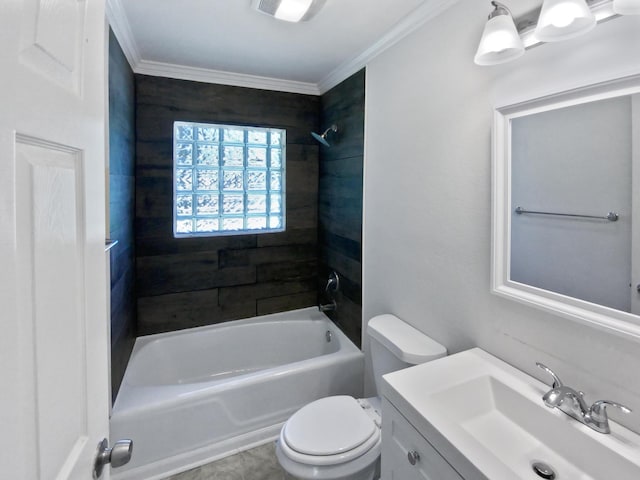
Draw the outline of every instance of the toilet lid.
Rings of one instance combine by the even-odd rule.
[[[290,448],[302,454],[319,456],[328,455],[335,455],[355,449],[372,437],[376,431],[376,427],[373,421],[363,410],[355,399],[349,396],[332,396],[315,401],[302,408],[288,420],[282,432],[285,440]]]

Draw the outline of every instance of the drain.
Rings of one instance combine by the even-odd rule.
[[[554,470],[548,465],[542,462],[534,462],[532,465],[533,470],[540,478],[552,480],[556,478],[556,474]]]

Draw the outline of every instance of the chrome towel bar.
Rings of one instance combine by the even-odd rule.
[[[558,213],[526,210],[519,206],[515,208],[515,213],[520,214],[532,214],[547,215],[568,217],[583,218],[595,219],[606,220],[613,222],[618,221],[619,217],[618,213],[613,212],[609,212],[606,216],[599,216],[576,214]]]

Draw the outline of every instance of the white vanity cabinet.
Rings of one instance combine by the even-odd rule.
[[[548,409],[542,399],[550,387],[479,348],[475,348],[437,360],[386,374],[382,378],[382,480],[530,480],[554,476],[559,479],[640,480],[640,436],[610,420],[612,435],[604,435],[573,419],[557,409]]]
[[[381,472],[381,480],[464,480],[456,471],[386,398],[383,398],[382,411],[383,409]]]

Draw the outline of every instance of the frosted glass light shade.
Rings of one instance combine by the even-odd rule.
[[[476,64],[484,66],[491,65],[495,65],[513,60],[524,54],[525,49],[511,16],[509,15],[497,15],[487,21],[474,60]]]
[[[640,15],[640,0],[614,0],[613,5],[613,9],[616,14],[625,15]]]
[[[545,0],[543,4],[535,32],[535,36],[541,41],[546,42],[551,42],[563,40],[575,37],[587,32],[596,26],[596,20],[585,0]]]
[[[291,22],[298,22],[302,19],[309,9],[313,1],[314,0],[282,0],[275,13],[274,17],[280,20]]]

